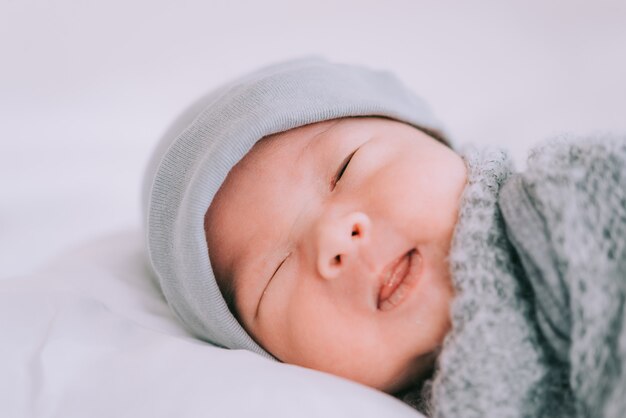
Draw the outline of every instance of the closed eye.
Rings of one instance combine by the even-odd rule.
[[[270,283],[281,267],[285,262],[289,256],[289,253],[278,266],[267,282],[265,287],[258,301],[258,302],[255,314],[255,319],[258,315],[258,313],[260,305],[264,295],[266,293]]]
[[[351,153],[343,160],[339,166],[339,168],[333,177],[331,181],[331,190],[335,188],[337,184],[345,172],[351,160],[360,147],[356,149]]]

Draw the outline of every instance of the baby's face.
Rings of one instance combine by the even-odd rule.
[[[221,285],[234,285],[236,310],[241,323],[259,344],[282,361],[336,374],[388,392],[399,390],[429,370],[450,324],[449,307],[453,294],[447,259],[458,210],[460,196],[466,181],[465,163],[453,151],[426,134],[406,124],[381,118],[347,118],[312,124],[262,139],[231,171],[207,212],[206,229],[211,263]]]

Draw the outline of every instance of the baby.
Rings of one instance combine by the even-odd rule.
[[[449,327],[449,303],[453,294],[446,259],[457,215],[458,201],[465,182],[465,166],[459,156],[436,139],[408,124],[388,119],[368,117],[337,119],[315,123],[266,137],[258,142],[230,172],[208,210],[205,223],[211,264],[219,285],[236,317],[257,343],[281,361],[329,372],[390,392],[400,389],[428,370]]]
[[[599,281],[587,259],[572,278],[564,266],[578,266],[583,258],[568,242],[589,241],[596,229],[599,240],[614,243],[604,230],[618,218],[626,225],[626,209],[613,190],[625,190],[626,144],[612,140],[545,146],[530,160],[528,174],[513,174],[510,160],[503,151],[471,148],[456,153],[425,104],[391,74],[360,67],[330,63],[322,59],[300,59],[264,68],[227,84],[202,100],[203,111],[194,119],[178,121],[185,128],[165,137],[153,156],[146,178],[144,199],[149,257],[169,304],[185,325],[198,337],[221,347],[250,350],[267,358],[332,373],[393,394],[427,383],[411,402],[428,404],[423,411],[439,416],[568,416],[597,407],[615,407],[588,389],[604,379],[602,370],[616,366],[612,361],[585,363],[598,347],[573,343],[588,336],[585,326],[598,327],[589,317],[565,314],[576,309],[593,309],[579,288],[594,289],[592,297],[625,298],[626,290],[616,291],[613,284],[625,275],[623,265]],[[614,205],[604,216],[593,211],[598,181],[612,167],[592,168],[607,160],[616,161],[615,185],[605,192]],[[608,254],[601,245],[585,249],[584,254],[615,263],[626,250],[622,244]],[[592,383],[569,382],[576,373],[593,373]],[[612,325],[621,314],[618,306],[601,317]]]

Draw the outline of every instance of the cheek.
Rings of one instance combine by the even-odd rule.
[[[427,295],[423,299],[418,316],[421,319],[420,324],[420,334],[423,338],[420,342],[424,351],[429,351],[441,344],[444,338],[451,326],[450,309],[454,294],[452,286],[445,277],[441,275],[431,282],[428,283],[424,293]]]
[[[408,160],[397,166],[389,176],[388,196],[387,201],[391,203],[390,208],[396,218],[404,221],[408,225],[414,225],[416,231],[421,239],[444,244],[453,227],[456,220],[457,192],[457,186],[446,173],[442,173],[440,167],[433,166],[431,162],[423,160],[416,162]],[[396,179],[402,179],[401,183]]]
[[[312,286],[303,286],[292,293],[285,317],[285,345],[279,349],[283,352],[283,359],[287,362],[338,374],[336,370],[328,370],[331,365],[347,367],[350,359],[365,359],[371,362],[372,348],[377,346],[378,337],[373,319],[358,313],[332,299],[320,287]]]
[[[405,160],[388,165],[370,178],[367,206],[372,214],[379,222],[383,222],[384,229],[390,228],[400,235],[404,235],[407,225],[419,226],[420,235],[425,238],[431,235],[430,229],[435,229],[432,225],[432,219],[436,214],[435,206],[437,202],[437,196],[433,194],[431,183],[433,180],[431,176],[426,174],[421,174],[420,170],[416,170],[415,163],[409,160]]]
[[[415,349],[414,335],[409,335],[405,327],[397,323],[387,323],[388,332],[372,318],[349,314],[335,307],[329,302],[311,297],[294,300],[294,305],[299,309],[291,311],[294,322],[290,321],[293,326],[290,331],[291,340],[284,361],[346,378],[383,390],[398,380],[399,376],[407,373],[410,362],[414,359]],[[314,304],[307,303],[311,301],[318,301]]]
[[[283,305],[281,315],[272,317],[281,319],[271,321],[271,327],[266,330],[273,346],[267,348],[284,362],[326,372],[381,389],[398,380],[398,376],[407,373],[408,367],[416,356],[432,349],[433,332],[410,321],[405,317],[382,321],[380,315],[355,311],[345,304],[341,304],[327,296],[322,286],[311,285],[309,281],[307,286],[291,289],[287,304]],[[417,316],[430,322],[427,313],[423,309]]]

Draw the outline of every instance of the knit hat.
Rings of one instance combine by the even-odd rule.
[[[208,95],[188,111],[160,141],[147,168],[143,190],[143,210],[149,260],[170,307],[195,336],[221,347],[250,350],[268,358],[274,358],[252,339],[230,311],[220,291],[210,264],[204,229],[204,218],[208,208],[231,168],[263,137],[312,123],[350,116],[381,116],[407,123],[440,138],[440,126],[424,102],[410,91],[392,74],[357,66],[331,63],[321,58],[303,58],[266,67],[226,84]],[[203,108],[192,121],[188,115],[198,110],[201,104]]]

